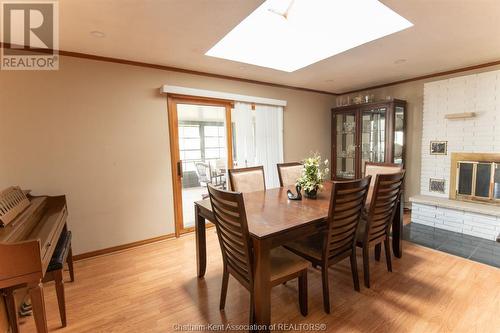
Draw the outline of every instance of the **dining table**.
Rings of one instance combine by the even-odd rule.
[[[265,328],[259,331],[268,331],[271,323],[271,316],[270,253],[271,249],[283,245],[288,242],[309,236],[325,230],[327,226],[327,219],[330,201],[331,190],[333,182],[326,180],[322,190],[318,192],[317,197],[313,199],[303,196],[301,200],[289,200],[287,190],[294,190],[294,186],[268,189],[243,194],[250,237],[253,244],[254,258],[254,302],[255,324]],[[198,277],[203,278],[206,271],[206,220],[214,222],[214,216],[209,198],[195,202],[195,214],[196,256]],[[399,201],[397,211],[392,222],[392,242],[393,252],[396,257],[401,258],[402,254],[402,206]],[[367,202],[371,201],[368,195]]]

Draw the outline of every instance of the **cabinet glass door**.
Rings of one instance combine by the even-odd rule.
[[[385,162],[385,141],[386,115],[387,109],[383,107],[362,112],[361,119],[361,167],[363,177],[364,175],[364,167],[366,162],[376,162],[381,163]]]
[[[355,178],[356,163],[356,118],[355,113],[349,114],[338,114],[335,116],[336,136],[336,150],[335,173],[336,178],[353,179]]]
[[[404,136],[404,107],[400,106],[395,106],[395,113],[394,118],[395,116],[394,131],[394,163],[401,164],[403,163],[403,158]]]

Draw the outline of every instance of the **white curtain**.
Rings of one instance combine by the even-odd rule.
[[[254,126],[252,107],[250,103],[235,102],[234,109],[232,110],[231,119],[234,126],[233,130],[234,144],[233,148],[235,153],[233,162],[235,168],[241,168],[253,166],[255,165],[255,149]]]
[[[261,105],[255,105],[255,111],[252,111],[252,106],[248,103],[236,102],[235,107],[232,113],[232,122],[234,123],[233,134],[235,138],[234,143],[236,155],[234,161],[237,168],[256,166],[263,165],[265,174],[266,188],[274,188],[279,186],[279,181],[276,164],[283,162],[283,107],[279,106]]]
[[[256,153],[256,164],[264,166],[266,187],[271,188],[279,187],[279,181],[276,164],[283,162],[283,107],[279,106],[263,105],[255,105],[255,111]]]

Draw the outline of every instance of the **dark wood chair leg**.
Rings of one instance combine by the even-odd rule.
[[[330,313],[330,306],[329,291],[328,272],[328,267],[324,265],[321,267],[322,271],[322,275],[323,295],[324,310],[326,313]]]
[[[390,248],[389,237],[387,236],[384,241],[384,248],[386,256],[386,258],[387,268],[389,272],[392,272],[392,264],[391,259]]]
[[[250,292],[250,299],[249,324],[251,325],[255,323],[255,312],[254,307],[255,309],[254,297],[253,292]]]
[[[223,310],[225,307],[226,298],[228,286],[229,274],[226,267],[225,266],[223,270],[222,285],[221,291],[220,306],[220,310]]]
[[[376,261],[380,261],[381,253],[381,243],[377,243],[379,244],[376,244],[375,249],[375,259]]]
[[[307,316],[308,312],[308,289],[307,274],[307,270],[304,270],[300,275],[298,279],[299,299],[300,311],[303,316]]]
[[[207,256],[206,253],[206,235],[205,222],[205,218],[200,215],[200,211],[199,206],[195,204],[195,228],[196,250],[197,272],[199,278],[204,277],[206,270],[206,260]]]
[[[370,284],[369,267],[369,244],[363,244],[363,264],[364,282],[366,287],[369,288],[370,288]]]
[[[71,282],[74,282],[74,272],[73,259],[72,248],[70,245],[69,249],[66,261],[67,261],[68,266],[69,270],[70,278]]]
[[[404,193],[402,193],[401,197],[397,204],[398,205],[392,223],[392,238],[393,252],[396,258],[401,258],[403,251],[402,248],[402,242],[403,220],[403,215],[404,197]]]
[[[58,301],[58,304],[62,326],[62,327],[66,327],[67,325],[66,313],[65,300],[65,293],[64,288],[63,273],[62,269],[53,272],[57,297]]]
[[[7,313],[11,330],[12,333],[19,333],[19,328],[17,314],[17,309],[14,294],[13,295],[14,290],[8,287],[5,291],[5,298]]]
[[[357,266],[356,252],[356,248],[354,248],[350,257],[350,261],[352,276],[354,287],[355,290],[359,292],[360,290],[358,273]]]

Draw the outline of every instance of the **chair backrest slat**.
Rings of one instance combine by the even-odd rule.
[[[281,163],[277,164],[278,175],[279,177],[280,187],[288,186],[296,184],[298,178],[302,175],[303,165],[298,162],[291,162],[287,163]]]
[[[232,191],[244,193],[256,191],[262,191],[266,189],[265,184],[265,179],[263,166],[258,166],[254,167],[242,168],[228,170],[230,187]]]
[[[350,181],[333,183],[328,218],[328,223],[327,238],[324,247],[324,259],[328,261],[342,255],[347,251],[351,251],[355,245],[355,237],[358,224],[364,208],[371,177],[369,176],[362,179]]]
[[[224,263],[227,268],[240,282],[245,283],[250,287],[253,283],[253,276],[252,265],[253,261],[251,244],[249,235],[245,209],[242,193],[230,192],[218,189],[209,184],[208,189],[214,215],[216,227]]]

